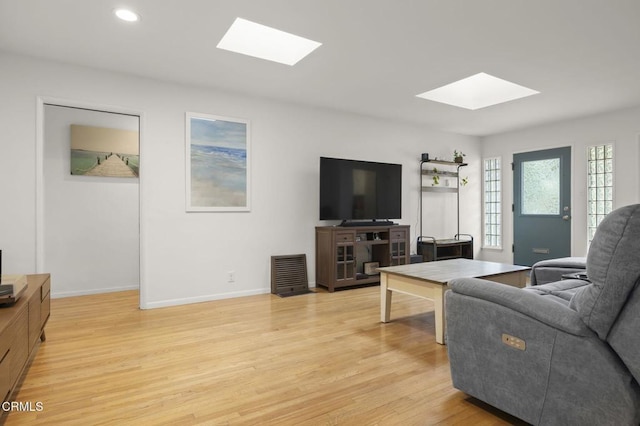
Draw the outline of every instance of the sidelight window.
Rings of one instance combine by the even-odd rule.
[[[613,144],[604,144],[602,145],[592,146],[587,148],[587,169],[588,173],[587,180],[587,233],[588,245],[592,241],[597,227],[605,216],[613,210]]]
[[[484,159],[483,164],[484,164],[483,177],[483,247],[499,249],[502,245],[502,229],[501,206],[501,157]]]

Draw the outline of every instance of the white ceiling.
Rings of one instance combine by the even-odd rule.
[[[640,105],[640,0],[0,0],[0,50],[175,82],[208,87],[391,119],[425,124],[441,130],[482,136],[550,122]],[[228,52],[214,47],[237,16],[324,43],[319,49],[293,67]],[[541,94],[495,106],[472,111],[423,100],[414,95],[482,71],[541,92]],[[121,22],[112,15],[112,9],[126,5],[141,14],[143,20],[136,24]]]

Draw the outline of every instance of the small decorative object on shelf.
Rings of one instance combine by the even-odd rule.
[[[440,177],[438,173],[438,169],[434,167],[433,169],[433,173],[432,180],[433,181],[432,186],[439,185],[440,182],[439,181]]]
[[[460,151],[454,150],[454,162],[457,163],[463,163],[464,157],[467,155]]]

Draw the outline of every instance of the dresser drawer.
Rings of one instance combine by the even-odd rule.
[[[3,359],[9,350],[12,341],[15,334],[13,327],[8,327],[0,336],[0,359]]]
[[[401,239],[405,239],[406,237],[406,232],[404,231],[397,230],[395,231],[391,231],[390,234],[390,239],[395,240]]]
[[[2,401],[6,400],[11,389],[10,365],[9,348],[0,352],[0,397],[2,397]]]
[[[336,233],[336,243],[343,243],[354,242],[355,240],[355,233]]]
[[[29,326],[28,309],[26,305],[20,311],[13,326],[15,327],[15,334],[12,340],[8,357],[10,362],[10,379],[12,388],[16,382],[24,366],[28,359],[29,351]]]
[[[50,313],[50,294],[48,293],[45,297],[40,306],[40,329],[42,329],[46,323],[49,317]]]
[[[47,279],[43,284],[41,288],[40,295],[41,296],[40,299],[43,300],[49,295],[50,291],[50,279]]]
[[[28,320],[29,352],[31,352],[39,337],[41,332],[41,302],[39,294],[34,294],[29,301],[28,312]]]

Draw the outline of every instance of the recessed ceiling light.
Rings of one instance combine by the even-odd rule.
[[[318,42],[240,18],[236,19],[218,44],[218,48],[288,65],[294,65],[322,44]]]
[[[130,10],[126,9],[116,9],[115,11],[114,9],[114,14],[120,19],[129,22],[135,22],[140,20],[140,16],[136,13]]]
[[[464,108],[474,110],[494,105],[529,96],[540,93],[538,91],[498,78],[485,73],[479,73],[474,75],[447,85],[425,92],[416,96],[429,100]]]

